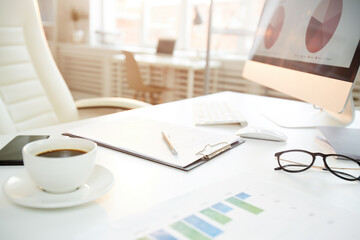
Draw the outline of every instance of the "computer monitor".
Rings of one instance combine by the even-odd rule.
[[[323,109],[327,113],[318,112],[311,107],[310,116],[298,109],[278,109],[274,113],[268,112],[267,116],[283,127],[312,127],[324,125],[345,125],[351,123],[354,117],[352,91],[355,81],[359,76],[360,48],[360,0],[355,0],[268,0],[264,6],[249,59],[245,64],[243,77],[279,91]]]
[[[159,39],[158,42],[157,46],[156,53],[162,55],[173,55],[174,50],[176,41],[175,39]]]

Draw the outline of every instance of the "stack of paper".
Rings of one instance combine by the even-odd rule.
[[[351,128],[337,127],[333,127],[328,126],[324,127],[317,127],[323,135],[325,139],[317,138],[318,142],[324,147],[331,153],[334,153],[343,155],[348,156],[355,159],[360,160],[360,129]]]

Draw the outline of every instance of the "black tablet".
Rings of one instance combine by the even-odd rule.
[[[0,150],[0,165],[23,165],[22,150],[22,149],[27,143],[42,139],[45,139],[49,137],[48,135],[19,135],[14,138],[6,145]]]

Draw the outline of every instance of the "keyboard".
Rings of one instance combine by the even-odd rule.
[[[209,125],[226,124],[230,124],[239,123],[243,127],[247,126],[247,122],[241,114],[233,109],[225,102],[219,102],[197,102],[193,103],[193,112],[195,125]]]

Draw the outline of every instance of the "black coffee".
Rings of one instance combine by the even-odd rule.
[[[37,154],[37,156],[48,157],[52,158],[67,157],[75,156],[80,155],[86,153],[85,151],[74,149],[59,149],[55,150],[52,150]]]

